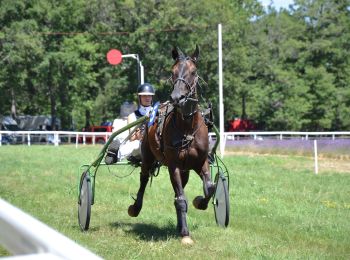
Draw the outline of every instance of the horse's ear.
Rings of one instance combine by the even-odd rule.
[[[175,60],[177,60],[179,55],[178,52],[178,51],[177,47],[173,47],[172,52],[172,58]]]
[[[174,47],[172,51],[172,56],[174,60],[180,59],[184,57],[184,55],[182,51],[177,47]]]
[[[196,43],[196,48],[194,52],[191,57],[194,62],[198,62],[197,61],[199,57],[199,48],[197,44]]]

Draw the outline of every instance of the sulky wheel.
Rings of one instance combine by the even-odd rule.
[[[229,222],[229,199],[228,184],[228,180],[224,175],[220,169],[219,171],[218,177],[217,179],[216,188],[213,200],[216,222],[219,226],[226,227],[228,227],[227,226]]]
[[[91,180],[89,175],[88,172],[84,172],[81,177],[79,194],[78,203],[78,218],[80,227],[82,231],[85,231],[89,229],[90,218],[91,212],[92,197]]]

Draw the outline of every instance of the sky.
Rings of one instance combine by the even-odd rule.
[[[262,4],[265,8],[266,7],[272,2],[273,2],[273,6],[278,10],[282,7],[286,9],[288,9],[288,6],[293,3],[293,0],[259,0]]]

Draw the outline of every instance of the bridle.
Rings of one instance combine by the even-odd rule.
[[[199,77],[197,73],[195,75],[191,83],[186,80],[181,74],[180,72],[180,76],[178,77],[174,80],[172,80],[172,84],[173,90],[173,92],[176,86],[176,85],[179,81],[184,83],[187,89],[187,93],[179,100],[178,99],[178,103],[176,106],[180,109],[178,109],[185,119],[193,116],[197,111],[198,98],[197,97],[197,85]],[[189,57],[185,57],[187,58],[183,58],[179,61],[185,61],[190,60],[194,61]]]
[[[175,88],[175,84],[179,81],[180,81],[184,82],[187,88],[188,92],[185,96],[185,98],[192,97],[192,96],[196,96],[197,93],[196,88],[199,76],[198,77],[197,73],[191,84],[185,79],[183,77],[179,77],[172,81],[173,89]]]
[[[173,55],[173,57],[176,61],[172,69],[172,74],[168,80],[172,86],[171,99],[170,103],[172,108],[170,121],[172,120],[173,128],[177,134],[173,136],[172,145],[168,144],[169,148],[175,149],[179,152],[184,150],[188,153],[193,140],[194,140],[197,133],[204,124],[204,120],[197,121],[195,116],[199,110],[198,103],[199,103],[197,87],[200,87],[199,79],[201,79],[197,73],[197,70],[191,70],[193,64],[188,64],[191,60],[196,66],[196,60],[190,57],[186,57],[181,53],[177,55]],[[184,125],[178,124],[176,113],[185,123]],[[194,57],[198,57],[195,54]]]

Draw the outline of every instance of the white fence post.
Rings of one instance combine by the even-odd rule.
[[[57,146],[59,145],[59,135],[60,134],[56,133],[54,135],[54,145]]]
[[[75,145],[77,149],[78,147],[78,143],[79,139],[78,141],[79,135],[80,134],[76,134],[76,144]]]
[[[315,174],[318,174],[318,158],[317,145],[317,141],[315,138],[314,143],[314,164]]]

